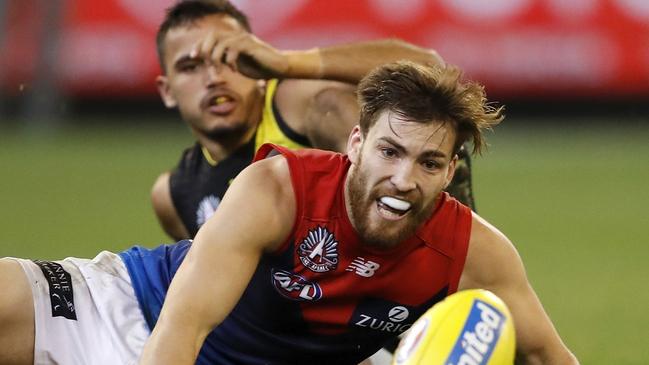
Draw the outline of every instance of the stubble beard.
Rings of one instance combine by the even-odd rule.
[[[355,169],[349,172],[349,182],[348,189],[351,217],[350,217],[354,227],[361,238],[363,244],[378,249],[388,249],[393,248],[414,235],[419,227],[430,217],[435,207],[436,198],[426,206],[422,208],[421,203],[413,203],[412,210],[408,213],[409,217],[405,217],[404,221],[392,222],[386,221],[385,225],[397,224],[402,226],[398,230],[381,227],[372,227],[369,216],[371,209],[375,209],[376,200],[381,196],[386,195],[397,195],[389,192],[372,189],[369,193],[365,193],[368,182],[367,173],[363,171],[361,158],[360,157]]]
[[[222,144],[226,144],[234,141],[238,141],[245,136],[249,131],[251,127],[246,123],[244,122],[239,122],[232,126],[222,127],[218,127],[208,130],[203,130],[203,132],[206,136],[206,137],[215,142]]]

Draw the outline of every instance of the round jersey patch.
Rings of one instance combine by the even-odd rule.
[[[319,273],[324,273],[337,268],[338,260],[338,253],[337,249],[338,243],[333,234],[324,227],[316,227],[308,232],[307,236],[297,248],[298,257],[304,266],[310,270]]]
[[[322,297],[322,288],[316,283],[311,282],[299,275],[283,270],[277,270],[273,269],[271,273],[274,287],[280,294],[289,299],[299,301],[316,301]]]

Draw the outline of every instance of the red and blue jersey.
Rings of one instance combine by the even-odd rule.
[[[362,242],[349,221],[344,202],[344,182],[350,163],[344,155],[314,150],[291,151],[272,145],[265,145],[258,152],[256,160],[264,158],[273,150],[280,152],[288,161],[297,207],[295,224],[287,241],[274,253],[263,255],[250,283],[232,312],[207,338],[197,363],[226,364],[356,364],[381,348],[386,341],[404,332],[431,306],[457,290],[467,251],[471,225],[471,210],[443,192],[432,215],[414,236],[389,250],[373,249]],[[137,296],[150,326],[155,324],[168,283],[190,245],[186,241],[176,245],[150,250],[134,248],[121,254],[129,270]]]

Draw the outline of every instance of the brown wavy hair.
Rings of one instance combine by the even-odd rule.
[[[483,86],[475,82],[463,80],[461,69],[451,65],[424,65],[406,61],[399,61],[378,67],[368,74],[360,83],[357,90],[360,107],[360,127],[364,137],[376,122],[380,114],[384,111],[394,112],[405,120],[422,123],[440,122],[452,124],[457,134],[453,150],[457,153],[463,144],[471,140],[473,144],[473,154],[480,154],[487,144],[482,133],[503,121],[504,106],[496,107],[487,100]]]

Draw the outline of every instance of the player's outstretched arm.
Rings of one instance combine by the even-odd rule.
[[[232,183],[214,216],[207,221],[199,231],[184,261],[172,281],[158,321],[144,349],[140,364],[193,364],[205,338],[230,312],[238,301],[254,272],[263,252],[278,247],[288,236],[295,220],[295,202],[287,164],[283,157],[277,156],[253,164],[244,170]]]
[[[356,84],[372,69],[383,64],[405,59],[420,63],[443,63],[442,59],[435,51],[422,48],[398,39],[387,39],[354,43],[295,51],[278,50],[245,30],[226,32],[215,30],[195,46],[191,55],[196,56],[200,55],[218,65],[223,64],[251,78],[267,79],[271,78],[318,79],[336,80]]]
[[[527,279],[522,261],[516,250],[509,240],[494,227],[474,213],[469,250],[459,286],[459,290],[478,288],[491,290],[507,304],[513,316],[516,333],[516,364],[535,364],[571,365],[578,364],[577,360],[563,343],[533,289]]]
[[[180,218],[174,205],[171,196],[169,178],[170,180],[170,172],[165,172],[158,177],[151,190],[151,199],[153,208],[160,224],[165,232],[172,238],[177,241],[184,239],[191,238],[187,229]]]

